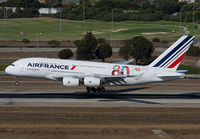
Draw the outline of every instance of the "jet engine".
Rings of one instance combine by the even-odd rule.
[[[84,85],[90,87],[100,86],[100,79],[99,78],[91,77],[85,77],[84,80]]]
[[[63,80],[63,86],[69,87],[78,86],[79,86],[79,79],[73,78],[71,77],[67,78],[69,77],[64,77]]]

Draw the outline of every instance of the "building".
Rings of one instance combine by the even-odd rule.
[[[45,0],[38,0],[40,4],[41,3],[45,3]]]
[[[6,7],[5,6],[6,10],[10,10],[14,13],[15,13],[17,8],[15,7]],[[22,6],[20,9],[23,10]],[[1,10],[3,8],[1,7],[0,7]]]
[[[179,2],[183,2],[192,3],[196,1],[197,0],[179,0]]]
[[[62,0],[62,3],[74,3],[78,5],[80,4],[80,0]]]
[[[8,0],[0,0],[0,4],[2,2],[6,2]]]
[[[39,10],[39,14],[55,14],[61,11],[63,9],[59,8],[40,8]]]
[[[155,0],[148,0],[148,1],[150,4],[154,4]]]
[[[80,4],[80,0],[62,0],[62,3],[74,3],[78,5]],[[37,0],[41,3],[45,3],[46,0]],[[1,1],[2,0],[0,0],[0,1]]]

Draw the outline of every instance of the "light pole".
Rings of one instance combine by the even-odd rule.
[[[61,21],[62,15],[62,10],[60,13],[60,25],[59,23],[60,27],[59,25],[59,31],[62,32],[62,24],[61,23],[62,19]]]
[[[6,26],[6,18],[5,20],[6,14],[6,7],[4,10],[4,25],[3,23],[4,27],[4,33],[6,30],[5,31]]]
[[[7,13],[7,0],[6,0],[6,4],[4,12],[4,32],[6,32],[6,25]]]
[[[83,1],[83,23],[85,20],[85,1]]]
[[[180,34],[182,34],[181,27],[182,29],[182,22],[181,24],[182,20],[181,22],[182,18],[182,14],[180,10]]]
[[[39,46],[38,42],[39,38],[38,31],[36,37],[36,41],[37,49]]]
[[[195,28],[194,19],[195,21],[194,16],[194,1],[193,4],[193,29],[195,33]]]
[[[113,31],[113,10],[112,8],[112,13],[111,26],[111,48],[113,45],[113,33],[112,35]]]

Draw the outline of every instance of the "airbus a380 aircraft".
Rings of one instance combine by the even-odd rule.
[[[178,40],[171,46],[162,54],[149,65],[145,66],[129,65],[125,62],[126,63],[111,63],[93,62],[73,60],[68,60],[45,58],[28,58],[20,59],[16,61],[7,67],[5,71],[9,74],[17,77],[20,76],[27,77],[42,78],[54,80],[62,81],[63,85],[67,87],[71,87],[78,86],[82,84],[86,86],[87,92],[105,92],[104,86],[119,85],[132,85],[159,82],[184,78],[184,71],[178,71],[177,68],[182,60],[193,41],[195,36],[183,36]]]

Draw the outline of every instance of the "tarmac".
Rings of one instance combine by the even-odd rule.
[[[126,89],[114,90],[109,90],[104,93],[86,93],[84,88],[80,89],[66,89],[65,91],[61,90],[41,90],[43,91],[38,90],[18,89],[1,89],[0,94],[0,106],[37,106],[60,107],[196,107],[200,108],[200,90],[180,90],[182,89],[176,90],[152,90],[147,87],[141,87],[133,86],[135,87],[130,87]],[[40,83],[46,85],[58,85],[55,83]],[[199,86],[199,83],[193,86]]]
[[[183,79],[174,81],[157,83],[155,84],[148,84],[133,86],[110,87],[106,87],[106,93],[87,93],[85,87],[83,86],[68,88],[62,86],[62,82],[48,80],[34,79],[24,78],[20,78],[20,85],[14,85],[15,79],[12,77],[6,76],[2,76],[6,73],[1,73],[0,80],[0,106],[39,106],[62,107],[196,107],[200,108],[200,79]]]
[[[1,131],[0,138],[17,138],[44,139],[55,138],[64,139],[68,138],[77,139],[103,139],[124,139],[137,138],[144,139],[171,138],[175,139],[192,138],[199,138],[200,134],[200,108],[200,79],[185,79],[174,81],[133,86],[120,86],[106,87],[106,93],[86,93],[86,90],[84,86],[80,86],[75,88],[67,88],[62,86],[62,82],[51,81],[47,80],[31,79],[20,78],[20,85],[16,86],[14,85],[15,79],[10,77],[0,76],[0,127]]]

